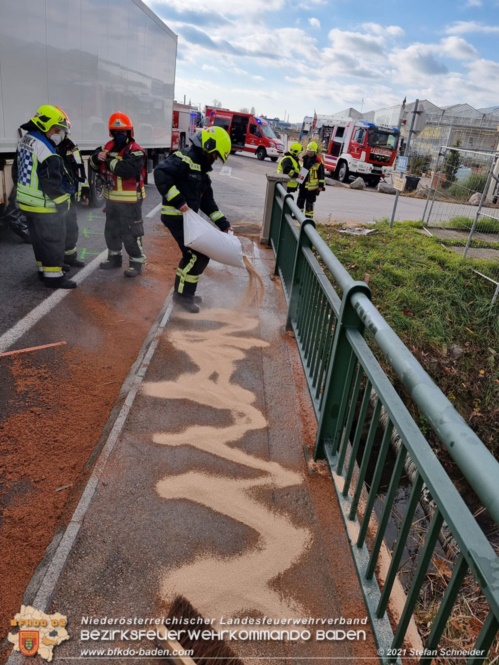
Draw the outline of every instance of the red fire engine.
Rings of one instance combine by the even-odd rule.
[[[207,106],[205,112],[205,125],[210,126],[219,126],[224,128],[230,136],[232,144],[232,153],[242,151],[255,154],[260,161],[268,157],[274,162],[284,153],[284,144],[278,139],[269,123],[265,119],[256,117],[251,114],[231,111],[226,109],[216,108]]]
[[[369,185],[376,186],[384,175],[392,170],[398,147],[400,132],[396,127],[383,126],[350,118],[334,119],[332,126],[327,128],[329,134],[327,148],[323,156],[325,170],[330,173],[341,182],[347,182],[350,178],[359,176],[366,180]]]

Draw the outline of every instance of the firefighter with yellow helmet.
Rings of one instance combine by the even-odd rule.
[[[67,118],[63,111],[52,105],[45,104],[39,107],[35,115],[20,128],[26,131],[19,143],[13,173],[17,188],[17,202],[26,217],[40,280],[49,288],[73,289],[78,285],[74,282],[64,276],[65,232],[65,218],[73,191],[71,185],[66,177],[62,158],[57,152],[57,147],[63,139],[68,129]]]
[[[90,159],[90,166],[94,171],[99,172],[105,184],[104,194],[106,199],[106,218],[104,234],[108,251],[107,259],[99,265],[101,269],[113,269],[122,267],[122,247],[124,246],[129,258],[129,266],[124,272],[125,277],[135,277],[141,273],[146,259],[142,244],[144,229],[142,217],[142,202],[145,198],[145,164],[146,160],[145,152],[135,140],[132,121],[126,113],[116,112],[110,116],[108,124],[111,140],[94,152]]]
[[[313,218],[315,201],[320,192],[325,190],[325,175],[324,166],[322,160],[318,154],[319,150],[318,145],[314,140],[306,146],[306,153],[303,158],[303,167],[307,172],[302,182],[300,183],[298,192],[297,205],[300,210],[305,210],[305,216],[309,218]]]
[[[278,174],[283,173],[289,177],[287,184],[287,192],[292,193],[297,192],[298,184],[297,178],[301,169],[300,159],[299,157],[303,149],[302,145],[298,142],[293,142],[283,156],[278,165],[277,172]]]
[[[68,115],[61,109],[59,109],[66,117],[68,128],[64,137],[57,147],[57,151],[63,161],[65,169],[65,173],[68,178],[73,191],[71,195],[69,209],[66,215],[66,230],[65,253],[64,262],[72,268],[80,268],[85,265],[84,261],[78,257],[77,243],[79,235],[79,230],[77,216],[77,208],[78,202],[86,206],[89,204],[89,191],[84,164],[78,146],[74,143],[70,137],[71,124]]]
[[[183,212],[190,208],[196,212],[200,210],[208,216],[222,232],[228,232],[230,224],[215,202],[209,173],[215,160],[219,158],[225,163],[231,151],[231,141],[227,132],[222,127],[214,126],[197,130],[190,140],[192,144],[189,148],[175,152],[157,166],[154,171],[155,184],[163,198],[161,220],[168,229],[179,246],[182,256],[177,269],[174,288],[174,301],[188,312],[195,313],[199,311],[200,296],[195,295],[199,279],[209,262],[208,257],[185,246],[183,230]]]

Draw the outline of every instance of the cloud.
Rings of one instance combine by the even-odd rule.
[[[467,0],[465,6],[466,7],[482,7],[483,3],[482,0]]]
[[[160,12],[160,7],[165,7],[169,10],[173,10],[182,13],[187,13],[191,11],[202,14],[210,14],[217,13],[231,17],[244,17],[250,15],[257,15],[284,9],[287,0],[253,0],[247,3],[238,3],[234,2],[230,3],[225,0],[211,0],[207,1],[199,0],[155,0],[148,3],[154,11]]]
[[[342,31],[335,28],[330,31],[328,36],[332,44],[332,48],[341,52],[353,52],[365,55],[383,55],[384,51],[384,43],[381,37],[358,32]]]
[[[346,51],[340,51],[334,48],[328,48],[323,50],[321,71],[327,74],[329,78],[333,77],[342,79],[351,77],[362,78],[370,80],[375,79],[382,79],[385,75],[381,62],[379,66],[375,66],[373,62],[366,64],[364,58],[360,58]]]
[[[303,10],[316,9],[318,5],[319,6],[325,6],[328,4],[328,0],[306,0],[300,4],[300,9]]]
[[[321,27],[321,23],[320,23],[319,19],[313,17],[308,19],[308,22],[312,27],[319,28]]]
[[[399,37],[403,36],[406,32],[399,26],[383,26],[379,24],[373,23],[364,23],[361,27],[368,32],[382,36]]]
[[[445,29],[445,34],[454,35],[474,33],[486,33],[490,34],[499,33],[499,26],[489,26],[476,21],[457,21]]]
[[[478,59],[470,64],[469,69],[470,79],[473,80],[483,81],[485,85],[483,86],[489,91],[494,88],[496,91],[499,84],[499,62],[482,59]]]
[[[226,26],[232,23],[221,14],[216,12],[210,11],[203,12],[196,9],[180,8],[178,9],[174,6],[160,4],[156,2],[151,4],[151,8],[162,18],[169,24],[175,22],[194,25],[198,27],[218,27],[224,25]]]
[[[451,57],[458,60],[466,60],[473,59],[478,57],[478,53],[474,46],[473,46],[461,37],[454,36],[450,36],[442,40],[441,44],[442,46],[442,52]]]
[[[192,44],[197,45],[209,50],[221,52],[236,56],[249,56],[276,60],[281,57],[274,52],[239,47],[225,40],[214,40],[205,32],[194,27],[190,26],[180,26],[179,31],[180,35],[187,41]]]
[[[293,66],[301,62],[307,65],[316,66],[321,63],[321,53],[316,44],[316,40],[300,28],[282,28],[272,30],[261,29],[257,31],[244,31],[239,36],[232,39],[232,43],[236,44],[250,55],[255,51],[264,51],[281,54],[278,65],[286,67]]]
[[[429,45],[417,43],[411,45],[405,49],[396,49],[391,53],[390,58],[392,62],[402,75],[402,79],[407,76],[410,82],[414,76],[418,77],[437,76],[447,74],[449,70],[446,65],[435,58],[434,53],[436,49],[435,45]]]

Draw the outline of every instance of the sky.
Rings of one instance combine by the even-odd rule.
[[[255,109],[256,114],[300,124],[306,115],[335,113],[351,107],[363,112],[421,99],[427,99],[438,106],[467,103],[476,108],[499,106],[499,0],[234,0],[143,0],[178,36],[175,98],[202,108],[215,102],[230,110]]]

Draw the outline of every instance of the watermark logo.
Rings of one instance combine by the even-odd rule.
[[[18,636],[19,650],[23,655],[28,656],[34,656],[38,652],[39,644],[39,630],[20,630]]]
[[[8,641],[13,644],[14,651],[18,651],[26,656],[33,656],[38,655],[49,662],[53,660],[53,649],[70,638],[66,629],[67,617],[59,613],[48,615],[30,606],[23,606],[11,621],[11,628],[16,629],[8,634]]]

